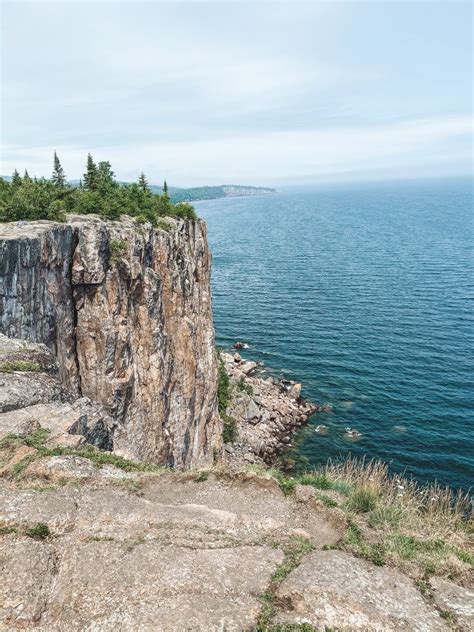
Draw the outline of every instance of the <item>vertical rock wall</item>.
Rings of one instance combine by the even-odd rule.
[[[75,395],[81,395],[106,405],[117,424],[114,435],[114,447],[135,458],[180,467],[193,467],[212,462],[215,452],[221,450],[221,423],[217,410],[217,368],[214,347],[210,289],[210,259],[204,222],[169,220],[169,230],[155,230],[126,218],[120,222],[105,222],[96,217],[73,216],[65,226],[42,221],[25,225],[7,224],[0,226],[0,331],[9,336],[46,343],[57,356],[63,383]]]

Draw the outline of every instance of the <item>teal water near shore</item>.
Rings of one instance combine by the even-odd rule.
[[[217,343],[225,347],[240,339],[250,344],[243,357],[264,361],[269,372],[303,382],[303,395],[319,403],[331,403],[333,412],[316,414],[298,436],[296,450],[310,465],[348,455],[378,457],[388,461],[393,470],[410,474],[422,481],[437,479],[442,483],[466,489],[472,485],[474,445],[472,377],[473,373],[472,180],[463,179],[291,188],[275,195],[197,202],[197,213],[207,221],[213,257],[213,300]],[[357,428],[363,434],[358,441],[348,440],[343,433],[346,426]],[[314,431],[319,423],[329,427],[326,436]]]

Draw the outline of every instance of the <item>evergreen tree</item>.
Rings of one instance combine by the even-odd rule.
[[[163,191],[164,194],[168,195],[168,186],[166,180],[164,180]]]
[[[87,162],[86,171],[83,176],[84,186],[85,190],[94,191],[97,189],[98,181],[98,171],[97,167],[92,158],[91,154],[89,153],[87,158]]]
[[[23,179],[25,181],[31,181],[31,179],[27,170],[28,169],[25,169]]]
[[[52,176],[52,181],[56,186],[60,188],[64,188],[66,184],[66,178],[65,174],[58,157],[56,151],[54,151],[54,166]]]
[[[138,182],[139,187],[145,192],[149,191],[148,190],[148,182],[144,173],[142,172],[139,177]]]
[[[110,189],[116,185],[115,175],[112,169],[109,161],[102,161],[98,163],[97,174],[97,187],[100,192],[104,194],[110,191]]]
[[[21,176],[20,175],[16,168],[12,174],[12,178],[11,182],[12,186],[20,186],[22,182]]]

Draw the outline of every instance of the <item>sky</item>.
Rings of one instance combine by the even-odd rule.
[[[1,174],[28,169],[30,175],[51,175],[53,150],[57,151],[69,179],[81,177],[88,151],[97,160],[109,160],[120,180],[133,180],[143,170],[151,183],[191,186],[230,183],[274,186],[315,182],[449,176],[472,174],[472,2],[383,1],[359,2],[172,2],[25,2],[1,1]]]

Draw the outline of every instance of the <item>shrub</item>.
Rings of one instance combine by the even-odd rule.
[[[48,208],[47,215],[47,219],[58,222],[66,222],[66,207],[64,201],[60,200],[55,200],[51,202]]]
[[[224,413],[223,418],[223,439],[224,443],[234,443],[238,437],[238,433],[237,424],[234,418],[231,417]]]
[[[158,229],[168,232],[170,231],[172,227],[170,223],[161,218],[156,221],[155,226]]]
[[[110,243],[110,259],[112,263],[116,263],[126,254],[127,250],[127,241],[120,239],[112,239]]]
[[[218,358],[218,409],[221,416],[225,414],[229,403],[230,395],[230,381],[223,361],[219,353]]]

